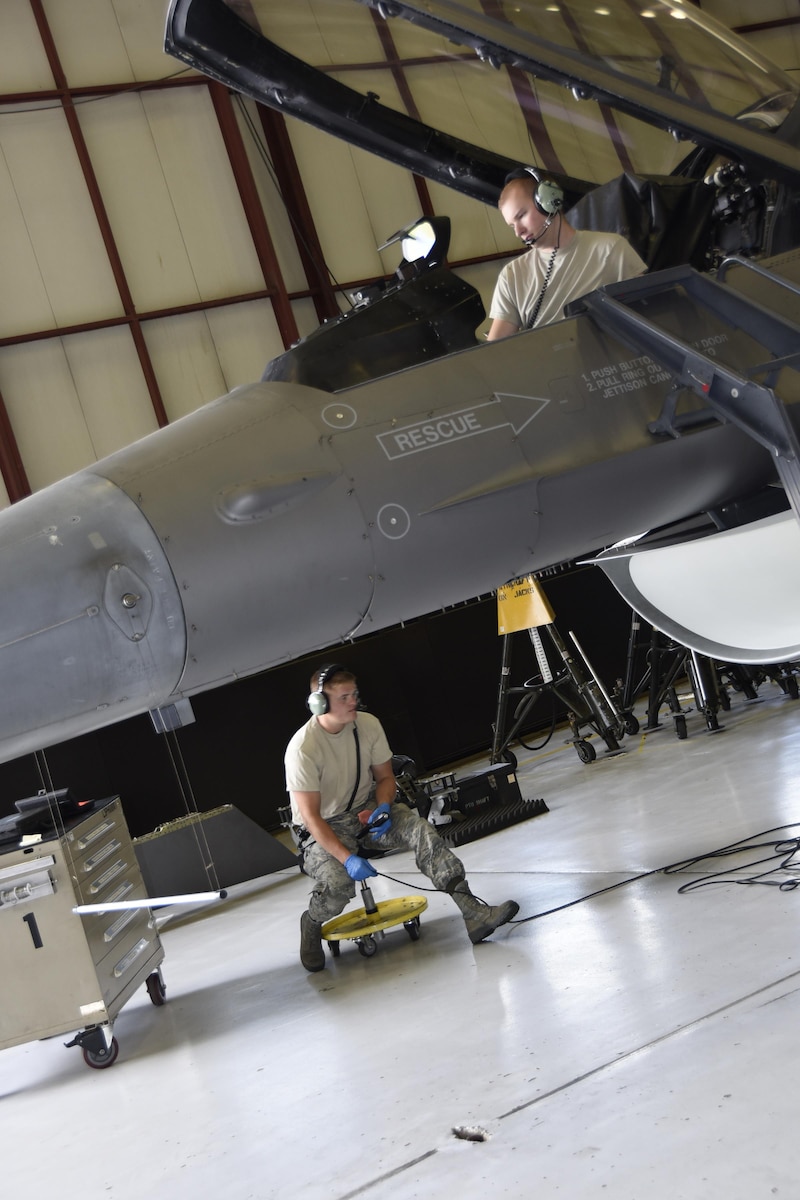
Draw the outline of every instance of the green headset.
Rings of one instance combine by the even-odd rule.
[[[520,179],[531,177],[535,180],[537,187],[533,197],[536,207],[541,214],[552,218],[563,209],[564,201],[564,193],[562,189],[555,181],[540,177],[540,172],[534,167],[521,167],[509,173],[506,177],[504,183],[507,184]]]
[[[324,665],[319,671],[316,689],[310,693],[306,701],[307,709],[315,716],[325,715],[330,709],[329,697],[324,691],[324,684],[331,676],[340,671],[350,672],[346,667],[338,663]]]

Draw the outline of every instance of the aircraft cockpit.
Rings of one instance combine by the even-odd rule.
[[[300,383],[333,392],[475,345],[476,331],[486,314],[479,292],[444,266],[450,241],[450,220],[446,217],[421,218],[391,236],[379,249],[400,243],[403,256],[393,277],[349,296],[351,309],[324,324],[283,354],[267,364],[262,380]]]

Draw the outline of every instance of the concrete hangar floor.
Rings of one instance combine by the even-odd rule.
[[[767,682],[754,703],[735,695],[718,734],[690,713],[686,740],[677,740],[668,714],[660,730],[624,739],[626,753],[583,766],[560,730],[541,752],[519,751],[522,796],[543,797],[550,811],[459,848],[475,892],[492,902],[515,896],[529,921],[503,928],[488,942],[473,947],[449,898],[429,893],[418,942],[399,928],[387,932],[374,957],[362,957],[350,941],[320,974],[307,975],[298,962],[298,921],[309,883],[294,867],[236,887],[226,902],[202,911],[159,910],[168,1003],[154,1008],[142,987],[114,1025],[121,1051],[113,1069],[91,1070],[57,1038],[14,1047],[0,1053],[4,1195],[134,1198],[369,1200],[489,1196],[696,1200],[796,1196],[800,1165],[793,1086],[800,1004],[800,876],[790,859],[800,827],[800,704]],[[373,880],[376,899],[417,891],[426,882],[402,853],[376,865],[404,883]],[[754,848],[668,872],[659,869],[735,844],[750,838]],[[718,881],[684,890],[722,870]]]

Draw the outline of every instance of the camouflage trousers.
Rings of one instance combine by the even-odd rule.
[[[356,812],[344,813],[329,819],[328,823],[342,843],[356,855],[366,849],[407,849],[414,852],[417,867],[439,890],[446,891],[465,877],[462,861],[448,849],[433,827],[413,810],[401,803],[391,804],[392,828],[376,841],[366,836],[359,845],[358,836],[364,829]],[[315,881],[308,907],[309,914],[315,922],[325,922],[339,914],[355,894],[356,886],[341,863],[315,842],[309,842],[304,852],[303,868],[306,874]]]

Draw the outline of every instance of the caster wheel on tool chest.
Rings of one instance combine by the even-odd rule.
[[[161,1006],[165,1004],[166,1000],[166,988],[158,972],[154,972],[146,978],[145,983],[146,988],[152,1003],[157,1006]]]
[[[118,1057],[119,1049],[117,1039],[113,1037],[109,1048],[101,1051],[94,1051],[84,1047],[82,1052],[86,1065],[94,1069],[104,1069],[113,1065]]]

